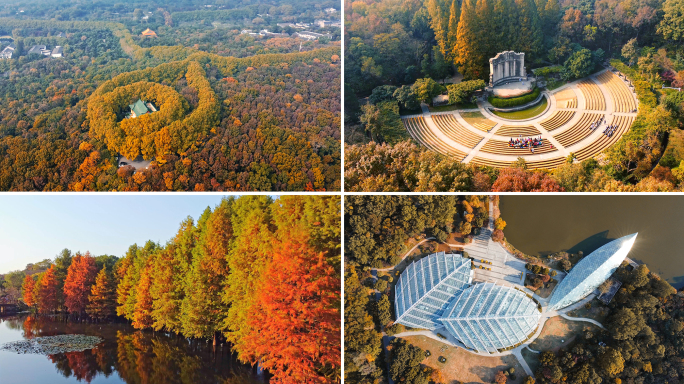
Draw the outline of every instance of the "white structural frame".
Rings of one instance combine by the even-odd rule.
[[[395,288],[395,310],[397,318],[396,322],[411,327],[433,330],[444,327],[437,320],[453,298],[457,296],[470,285],[472,278],[472,261],[457,254],[447,254],[440,252],[428,256],[409,265],[400,276]]]
[[[439,320],[454,337],[462,342],[467,348],[481,352],[494,352],[515,345],[526,340],[528,335],[535,329],[541,316],[537,303],[531,299],[523,292],[508,286],[497,285],[493,283],[480,283],[472,286],[465,290],[459,297],[455,297],[452,302]]]

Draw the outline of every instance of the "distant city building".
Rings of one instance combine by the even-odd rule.
[[[334,8],[326,8],[324,11],[329,14],[337,12],[338,11]]]
[[[157,34],[153,31],[148,28],[140,34],[144,37],[157,37]]]
[[[66,34],[62,32],[58,33],[55,37],[62,38],[66,38]]]
[[[271,32],[265,29],[264,29],[259,32],[259,35],[263,36],[280,37],[289,37],[289,34],[285,33],[277,33]]]
[[[131,111],[127,118],[135,118],[151,112],[156,112],[157,110],[154,105],[150,102],[145,102],[140,99],[133,104],[129,105],[130,111]]]
[[[595,290],[612,275],[625,259],[634,244],[637,233],[622,237],[602,246],[587,256],[582,259],[575,265],[567,276],[559,283],[550,299],[547,311],[557,310],[564,308],[571,304],[580,300]]]
[[[341,27],[341,22],[337,21],[323,20],[315,20],[314,23],[318,28],[337,27]]]
[[[13,43],[11,44],[10,44],[6,47],[0,52],[0,59],[11,59],[16,48],[15,44]]]
[[[254,31],[250,29],[245,29],[241,31],[241,34],[247,34],[253,36],[259,36],[259,33],[252,32]]]
[[[51,50],[47,49],[48,48],[44,45],[35,45],[28,51],[28,55],[35,54],[43,55],[46,56],[50,56],[51,54]]]
[[[292,36],[297,36],[303,39],[308,40],[316,40],[323,37],[330,39],[332,39],[332,35],[330,34],[322,34],[309,31],[303,31],[295,34]]]
[[[56,46],[52,51],[51,56],[54,58],[59,58],[63,57],[63,47],[61,46]]]
[[[149,20],[149,15],[146,15],[142,17],[142,20]]]
[[[297,28],[307,28],[311,27],[311,24],[307,23],[296,23],[295,26]]]

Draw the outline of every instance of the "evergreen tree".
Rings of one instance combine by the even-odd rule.
[[[35,285],[36,285],[35,281],[31,275],[26,275],[24,282],[22,286],[23,300],[27,306],[32,307],[36,304],[34,293]]]
[[[487,34],[492,42],[493,51],[489,53],[492,58],[496,53],[505,51],[512,50],[512,43],[515,39],[517,31],[516,23],[511,20],[517,20],[517,12],[514,0],[493,0],[492,11],[492,17],[487,26]]]
[[[124,317],[129,320],[133,321],[133,316],[135,311],[135,307],[138,297],[137,290],[142,270],[146,267],[147,258],[159,249],[158,245],[152,241],[148,241],[143,248],[136,245],[130,246],[125,259],[130,260],[126,262],[124,275],[117,289],[117,302],[119,305],[117,308],[117,314]]]
[[[223,200],[213,213],[208,208],[198,223],[199,237],[193,253],[192,266],[187,277],[186,284],[187,288],[186,295],[182,303],[182,316],[181,321],[184,335],[192,337],[213,337],[216,345],[218,335],[228,307],[222,302],[221,297],[228,270],[226,258],[228,254],[233,233],[231,222],[231,207],[234,201],[233,197]]]
[[[457,42],[453,56],[461,74],[467,79],[476,79],[485,76],[485,68],[484,64],[486,60],[480,44],[480,35],[484,33],[481,31],[477,16],[475,0],[464,0],[462,4],[461,13],[457,31]],[[478,6],[483,0],[478,0]]]
[[[67,274],[69,268],[72,262],[73,257],[71,251],[65,248],[56,256],[54,260],[55,270],[55,276],[58,286],[58,307],[61,309],[65,309],[64,302],[64,284]]]
[[[185,296],[185,278],[189,270],[192,260],[192,252],[195,242],[195,228],[193,219],[189,217],[181,223],[181,225],[174,239],[166,245],[165,249],[156,255],[153,267],[154,272],[150,292],[153,300],[152,309],[153,326],[155,330],[165,329],[178,334],[182,331],[180,319],[182,302]]]
[[[259,286],[262,281],[261,275],[271,252],[273,248],[273,232],[275,228],[272,223],[271,208],[273,201],[269,196],[244,196],[234,202],[233,209],[232,222],[235,239],[234,245],[227,257],[229,273],[227,277],[223,295],[223,302],[230,307],[223,322],[223,330],[227,340],[234,344],[239,356],[242,350],[246,349],[243,345],[245,335],[252,332],[251,327],[247,320],[247,316],[251,311],[256,300]],[[246,356],[241,357],[247,361]]]
[[[531,58],[535,58],[541,52],[543,40],[543,35],[539,16],[537,8],[533,0],[516,0],[517,10],[517,32],[514,36],[517,38],[513,45],[515,52],[525,52]]]
[[[36,300],[40,313],[52,313],[57,310],[58,303],[57,282],[55,275],[55,267],[54,264],[41,276],[38,286]]]
[[[77,253],[73,258],[71,264],[68,269],[66,278],[64,284],[64,289],[65,305],[68,311],[74,313],[81,313],[85,312],[88,302],[88,297],[91,292],[91,288],[95,281],[97,270],[94,258],[88,252],[83,256]]]
[[[444,56],[448,56],[449,40],[449,29],[450,23],[449,6],[446,0],[427,0],[426,6],[430,16],[430,25],[435,35],[435,38],[438,44],[439,49]]]
[[[98,274],[88,299],[89,303],[86,309],[87,314],[91,317],[97,319],[105,319],[111,317],[115,314],[115,292],[112,279],[106,267],[103,267]]]
[[[128,250],[125,257],[121,259],[117,264],[115,275],[117,284],[116,295],[116,303],[118,304],[116,308],[116,314],[119,316],[125,316],[126,312],[125,305],[128,297],[128,293],[132,285],[131,279],[127,277],[129,269],[131,268],[133,261],[133,255],[138,246],[133,244]]]
[[[153,324],[153,320],[151,315],[152,309],[152,298],[150,294],[151,278],[152,280],[151,273],[152,257],[147,259],[147,263],[143,268],[140,274],[140,278],[137,285],[136,292],[136,299],[135,301],[132,322],[133,327],[140,329],[150,328]]]
[[[448,62],[453,62],[454,60],[453,54],[457,41],[458,23],[460,16],[460,7],[459,0],[452,0],[449,16],[447,39],[447,46],[445,51],[442,51]]]

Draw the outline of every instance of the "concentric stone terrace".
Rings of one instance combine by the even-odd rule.
[[[545,168],[550,169],[563,165],[571,153],[580,161],[594,157],[618,141],[630,128],[635,118],[638,103],[636,96],[622,79],[608,69],[566,85],[551,92],[545,92],[549,100],[549,107],[543,114],[531,119],[514,121],[501,118],[493,114],[480,103],[478,109],[431,113],[426,111],[420,115],[404,116],[402,119],[410,135],[424,146],[462,162],[495,167],[508,167],[520,157],[524,158],[529,169]],[[534,148],[534,153],[528,148],[513,148],[508,146],[508,140],[522,137],[541,137],[544,145]],[[598,128],[592,129],[592,123],[603,121]],[[606,132],[607,126],[613,126],[610,132]]]

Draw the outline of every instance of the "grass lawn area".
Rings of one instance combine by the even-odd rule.
[[[431,339],[424,336],[410,336],[404,338],[410,343],[423,349],[431,351],[431,356],[425,359],[422,363],[430,367],[441,370],[445,383],[452,383],[457,380],[463,383],[492,383],[497,372],[511,367],[515,368],[516,380],[508,380],[507,384],[520,384],[526,376],[525,371],[513,355],[494,357],[481,356],[470,353],[461,348],[451,347],[436,340]],[[441,363],[437,360],[441,355],[447,359],[446,363]],[[449,349],[444,349],[445,345]]]
[[[548,102],[547,98],[545,96],[537,105],[527,109],[519,111],[511,112],[506,112],[490,111],[494,114],[502,118],[514,120],[519,120],[528,119],[538,115],[542,113],[547,108]]]
[[[592,304],[590,310],[583,306],[568,313],[569,316],[574,317],[584,317],[592,319],[597,321],[603,324],[604,321],[608,315],[609,309],[600,301],[596,297],[588,303]]]
[[[540,335],[529,347],[535,350],[540,351],[552,350],[556,352],[561,348],[570,345],[575,338],[582,333],[585,329],[598,330],[598,326],[585,322],[566,320],[559,316],[555,316],[547,320]]]
[[[477,108],[477,105],[473,103],[465,103],[463,104],[458,104],[439,106],[434,106],[436,107],[430,106],[429,108],[430,112],[441,112],[458,110],[463,109],[473,109]]]

